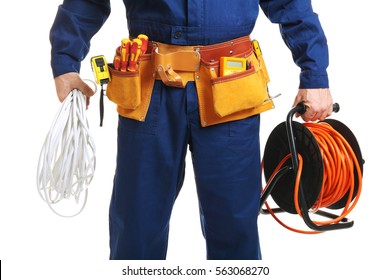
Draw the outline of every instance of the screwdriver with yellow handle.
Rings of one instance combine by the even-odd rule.
[[[143,34],[139,34],[137,38],[141,40],[142,42],[141,50],[141,54],[145,54],[147,50],[148,46],[148,42],[149,40],[147,35]]]
[[[124,72],[126,71],[128,65],[129,55],[130,49],[132,44],[130,39],[126,38],[124,38],[123,40],[122,38],[121,55],[121,66],[120,70]]]

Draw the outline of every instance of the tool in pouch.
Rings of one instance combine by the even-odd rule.
[[[254,53],[255,54],[257,59],[259,60],[260,64],[265,65],[265,64],[260,46],[259,42],[256,40],[252,40],[252,45]],[[269,96],[269,98],[265,99],[264,102],[265,103],[274,99],[281,96],[281,93],[279,93],[273,96]],[[264,67],[265,74],[268,78],[269,76],[269,75],[266,67]],[[267,91],[269,91],[268,88],[267,86]]]
[[[115,70],[119,70],[123,72],[135,72],[137,69],[140,55],[145,53],[147,49],[148,45],[148,37],[141,33],[138,37],[132,40],[129,38],[123,38],[121,42],[122,43],[119,52],[115,54],[113,66]]]

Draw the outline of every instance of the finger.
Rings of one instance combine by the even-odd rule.
[[[301,118],[302,118],[304,122],[310,122],[311,120],[311,118],[310,117],[306,115],[302,115]]]
[[[328,110],[326,111],[325,111],[320,115],[319,120],[322,121],[332,114],[332,111],[328,112],[330,111]]]
[[[90,97],[88,96],[86,96],[86,109],[88,109],[90,102]]]
[[[307,122],[314,121],[316,121],[318,117],[318,112],[311,107],[309,106],[311,105],[306,105],[305,108],[306,109],[304,114],[302,115],[302,119]]]
[[[79,89],[80,89],[81,92],[88,97],[90,97],[94,95],[95,94],[94,90],[90,87],[84,82],[82,80],[82,83]]]
[[[319,114],[319,120],[321,120],[321,121],[332,115],[333,111],[333,103],[332,103],[326,107],[322,112],[322,113]]]
[[[306,111],[307,112],[310,107],[308,106],[306,101],[301,101],[297,102],[295,105],[295,102],[293,107],[295,107],[297,111],[295,114],[295,117],[299,117],[306,114],[307,117]],[[303,105],[303,107],[300,106]],[[299,109],[298,107],[299,105]]]
[[[316,115],[317,114],[304,114],[302,118],[304,121],[308,122],[312,122],[317,120]]]

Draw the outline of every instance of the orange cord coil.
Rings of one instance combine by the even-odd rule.
[[[308,128],[315,138],[319,146],[323,160],[324,172],[321,191],[316,202],[311,207],[311,212],[315,214],[320,208],[329,207],[346,197],[346,202],[341,214],[336,218],[325,221],[312,221],[317,225],[324,225],[337,224],[342,220],[351,212],[358,202],[361,193],[362,185],[362,171],[357,157],[353,149],[343,136],[328,123],[324,122],[317,123],[304,123],[303,125]],[[298,197],[301,176],[304,163],[301,155],[298,153],[298,168],[295,181],[294,190],[294,205],[298,214],[302,217],[301,209]],[[284,227],[295,232],[309,234],[321,233],[321,231],[308,231],[296,229],[286,225],[278,218],[269,206],[265,201],[266,208],[275,220]],[[291,156],[289,153],[282,159],[269,179],[265,188],[266,189],[274,176]]]

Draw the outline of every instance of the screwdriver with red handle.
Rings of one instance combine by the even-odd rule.
[[[141,53],[142,41],[139,39],[134,39],[132,42],[130,50],[129,60],[129,64],[128,65],[127,70],[132,72],[136,71],[138,60]]]
[[[120,70],[121,68],[121,56],[119,55],[115,55],[113,65],[114,65],[114,69],[116,70]]]
[[[148,46],[148,36],[144,34],[139,34],[137,38],[141,40],[142,42],[141,50],[141,54],[145,54],[147,50]]]

